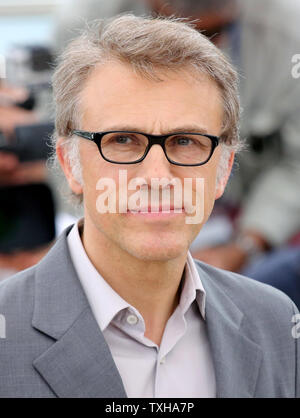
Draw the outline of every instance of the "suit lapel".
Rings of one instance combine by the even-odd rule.
[[[250,339],[243,330],[243,325],[247,320],[241,311],[233,302],[221,288],[217,277],[210,277],[201,266],[201,263],[196,262],[199,273],[204,287],[206,291],[206,319],[208,336],[212,352],[215,369],[217,393],[217,397],[222,398],[232,397],[239,398],[253,397],[255,393],[255,389],[262,358],[262,351],[259,345]]]
[[[103,398],[125,398],[126,394],[119,374],[108,347],[89,308],[87,308],[61,338],[44,353],[34,361],[34,366],[51,387],[58,397]]]
[[[126,397],[122,381],[112,357],[108,346],[93,315],[72,263],[67,245],[66,237],[70,229],[69,227],[60,237],[58,241],[44,259],[37,265],[35,281],[35,302],[32,323],[33,327],[56,340],[53,344],[32,363],[58,397]]]
[[[215,368],[217,392],[217,397],[224,398],[230,397],[241,398],[254,397],[255,388],[262,357],[262,350],[258,345],[246,337],[223,317],[220,316],[220,312],[212,306],[207,306],[207,320],[208,334],[212,351]]]

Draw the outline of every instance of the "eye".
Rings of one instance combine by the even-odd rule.
[[[173,138],[172,141],[174,145],[178,145],[185,146],[191,145],[195,142],[190,137],[184,136],[180,136]]]
[[[191,150],[193,149],[195,152],[201,150],[207,150],[211,148],[211,141],[206,137],[202,135],[198,134],[193,134],[195,135],[178,135],[170,137],[168,142],[167,145],[174,148],[188,148]]]
[[[134,141],[133,140],[130,136],[126,135],[117,135],[112,138],[112,141],[118,144],[130,144]]]

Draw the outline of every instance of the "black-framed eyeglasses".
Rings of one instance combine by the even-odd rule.
[[[72,134],[76,135],[94,142],[97,146],[102,157],[108,162],[118,164],[135,164],[144,160],[153,145],[157,144],[161,146],[168,161],[172,164],[183,166],[199,166],[208,162],[219,143],[220,138],[216,136],[199,133],[178,132],[165,135],[154,135],[132,131],[118,131],[96,132],[90,132],[78,130],[73,130]]]

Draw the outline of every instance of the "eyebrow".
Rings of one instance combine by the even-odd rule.
[[[163,135],[171,133],[181,133],[179,132],[195,133],[208,134],[208,130],[203,127],[195,125],[182,125],[184,126],[180,126],[165,130],[161,131],[160,135]],[[145,132],[145,130],[131,125],[116,125],[118,126],[114,126],[108,127],[104,130],[106,131],[118,131]]]

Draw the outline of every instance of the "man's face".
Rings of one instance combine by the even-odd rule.
[[[129,165],[112,164],[104,160],[93,142],[80,139],[80,155],[82,168],[85,223],[93,233],[99,243],[126,252],[139,259],[157,261],[169,260],[181,256],[188,248],[211,213],[215,199],[223,193],[223,187],[216,188],[216,176],[221,150],[219,145],[209,162],[202,166],[190,167],[177,166],[168,162],[161,147],[157,145],[153,145],[146,158],[140,163]],[[82,95],[82,106],[83,116],[81,129],[90,132],[117,130],[128,130],[154,134],[164,134],[181,131],[189,131],[189,127],[197,127],[201,133],[205,129],[209,135],[220,135],[223,115],[220,94],[216,85],[206,76],[197,79],[184,70],[179,73],[165,71],[159,75],[164,80],[159,82],[150,80],[134,73],[130,67],[124,64],[111,63],[95,69],[89,78]],[[119,170],[127,170],[127,183],[138,176],[144,178],[149,187],[149,200],[151,189],[151,178],[180,178],[183,186],[185,177],[192,179],[192,187],[193,205],[196,200],[196,178],[204,178],[204,209],[203,218],[200,223],[190,224],[186,222],[186,213],[153,214],[133,213],[112,213],[100,214],[96,207],[97,198],[101,192],[95,188],[100,178],[109,178],[114,180],[117,192],[116,197],[118,207]],[[174,191],[170,185],[170,193],[173,197]],[[128,196],[132,195],[135,191],[129,191]]]

